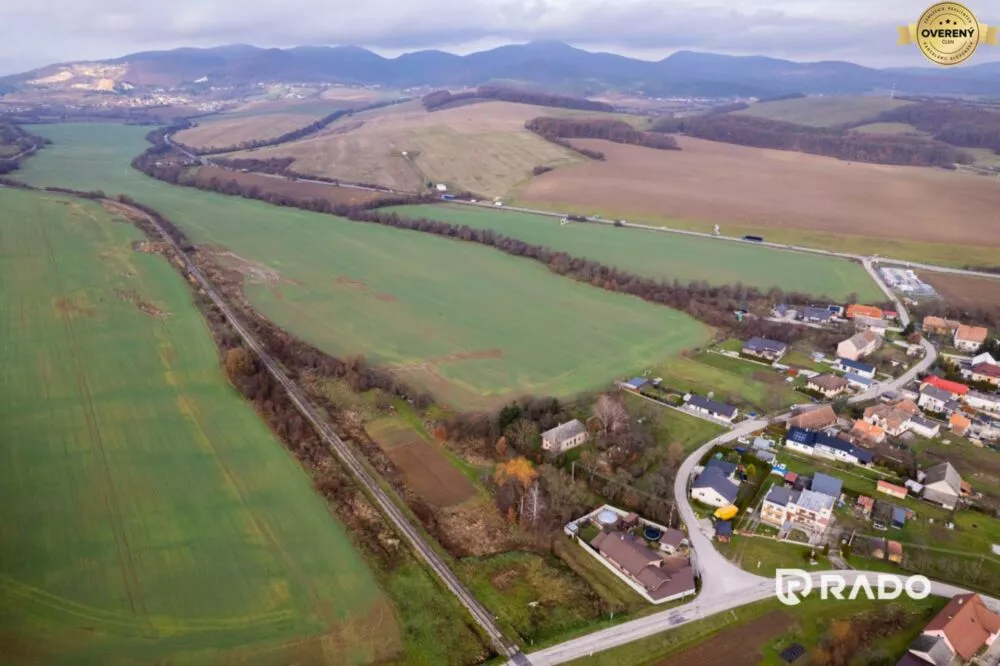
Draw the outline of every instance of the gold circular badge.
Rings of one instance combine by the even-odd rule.
[[[978,22],[972,12],[961,4],[953,2],[943,2],[934,5],[924,12],[916,25],[916,40],[922,53],[933,62],[943,65],[953,65],[963,62],[973,55],[980,41]]]

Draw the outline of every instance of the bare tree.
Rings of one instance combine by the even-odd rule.
[[[534,529],[540,520],[544,519],[546,509],[542,492],[536,480],[522,497],[520,521],[522,525],[526,525]]]
[[[607,394],[602,394],[597,400],[593,408],[593,413],[600,424],[600,434],[606,441],[611,441],[629,429],[629,414],[621,401]]]
[[[518,418],[509,425],[505,432],[507,443],[519,452],[524,453],[534,450],[539,432],[539,428],[533,421],[523,418]]]

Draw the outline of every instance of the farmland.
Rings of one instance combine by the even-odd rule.
[[[920,278],[933,286],[940,296],[946,301],[965,307],[990,307],[1000,303],[1000,278],[983,278],[932,272],[921,272]]]
[[[55,125],[39,129],[57,143],[27,164],[19,176],[31,182],[126,193],[153,207],[186,230],[195,242],[226,249],[219,256],[247,276],[246,293],[253,305],[279,325],[333,354],[363,353],[374,362],[392,367],[399,377],[429,391],[448,404],[463,407],[488,407],[511,396],[532,392],[565,395],[602,386],[612,379],[670,357],[683,349],[703,343],[711,334],[704,326],[682,313],[552,275],[543,266],[485,248],[404,230],[349,222],[333,217],[173,186],[150,179],[128,167],[129,158],[143,149],[142,127]]]
[[[325,199],[334,204],[344,204],[357,205],[377,199],[383,196],[378,193],[365,190],[341,187],[313,182],[294,181],[280,177],[275,177],[264,174],[235,172],[215,166],[203,166],[198,168],[196,178],[199,183],[206,183],[215,178],[223,182],[233,180],[245,187],[257,187],[262,191],[271,192],[300,200]]]
[[[862,121],[873,118],[882,112],[908,105],[910,102],[885,97],[839,96],[822,96],[797,98],[755,103],[748,108],[734,113],[773,120],[817,127],[829,127]]]
[[[528,179],[534,166],[560,166],[577,162],[580,158],[573,152],[550,143],[523,128],[527,120],[553,111],[532,106],[502,102],[485,102],[433,112],[426,112],[418,101],[389,108],[360,113],[332,124],[325,131],[298,141],[253,152],[233,153],[232,157],[293,157],[295,171],[351,181],[377,184],[399,190],[416,191],[430,180],[490,196],[505,196],[518,184]]]
[[[853,292],[863,299],[879,299],[880,292],[861,267],[847,261],[689,236],[613,228],[601,225],[573,224],[562,226],[557,218],[515,212],[454,205],[427,205],[395,208],[401,214],[426,217],[477,228],[488,228],[521,240],[546,246],[622,268],[643,276],[683,281],[703,281],[713,284],[741,283],[767,290],[773,287],[842,299]]]
[[[717,223],[725,235],[758,233],[773,241],[958,266],[969,264],[995,265],[1000,228],[989,223],[996,196],[995,182],[989,178],[941,169],[853,163],[816,155],[739,146],[678,136],[681,151],[660,151],[596,140],[577,140],[574,144],[605,152],[606,161],[590,161],[554,170],[534,179],[518,192],[518,201],[530,206],[616,217],[708,232]]]
[[[214,344],[185,284],[161,256],[133,252],[130,244],[142,234],[96,204],[39,193],[0,190],[0,361],[4,369],[0,382],[0,532],[0,629],[4,658],[17,663],[164,663],[182,658],[185,663],[367,661],[398,657],[403,643],[396,613],[350,539],[311,487],[309,478],[223,378]]]

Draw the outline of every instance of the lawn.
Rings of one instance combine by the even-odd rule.
[[[844,96],[815,96],[756,103],[745,109],[734,113],[738,115],[745,115],[809,126],[822,127],[829,127],[873,118],[883,111],[891,110],[912,103],[907,101],[884,97]]]
[[[861,300],[878,300],[882,295],[861,266],[844,260],[698,237],[580,223],[561,225],[558,218],[510,211],[500,211],[469,206],[428,204],[395,208],[401,215],[424,217],[477,228],[488,228],[523,241],[546,246],[624,269],[642,276],[683,281],[704,281],[715,285],[740,283],[767,290],[773,287],[839,299],[856,292]]]
[[[769,413],[796,404],[807,402],[805,398],[784,382],[783,375],[765,366],[709,352],[703,352],[692,355],[683,355],[664,362],[653,368],[654,376],[662,378],[664,387],[686,392],[690,391],[703,395],[713,391],[715,399],[729,402],[744,409],[748,408]]]
[[[144,129],[117,125],[53,125],[38,128],[56,143],[26,165],[18,176],[32,183],[125,193],[154,208],[186,230],[196,243],[225,247],[235,268],[267,278],[247,281],[246,293],[253,305],[279,325],[325,351],[338,355],[362,353],[372,362],[393,367],[398,377],[433,393],[442,402],[464,408],[490,408],[514,395],[533,393],[566,396],[597,387],[625,374],[661,362],[682,350],[705,342],[711,331],[683,313],[552,275],[543,266],[486,248],[413,232],[350,222],[338,218],[172,186],[150,179],[127,166],[131,156],[144,149]]]
[[[732,541],[726,544],[718,544],[718,549],[725,557],[745,570],[755,574],[767,577],[774,577],[778,568],[796,568],[820,571],[831,568],[830,564],[816,548],[817,565],[811,567],[806,559],[814,548],[783,542],[761,537],[736,536]]]
[[[344,663],[399,657],[403,638],[395,610],[345,532],[313,489],[309,478],[225,380],[213,342],[183,280],[162,257],[132,252],[130,244],[142,235],[128,223],[112,217],[97,204],[38,193],[0,189],[0,441],[0,626],[5,655],[17,662],[80,663],[216,663],[246,660],[266,664],[316,660],[322,655]]]
[[[665,449],[675,442],[680,443],[686,455],[727,430],[724,427],[678,411],[655,404],[631,393],[623,393],[625,403],[630,414],[636,418],[642,418],[657,444]]]

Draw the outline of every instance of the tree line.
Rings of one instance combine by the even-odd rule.
[[[578,148],[569,144],[566,140],[574,138],[589,138],[602,139],[617,143],[642,146],[662,150],[679,150],[678,144],[672,136],[639,131],[624,121],[602,118],[561,118],[544,116],[527,121],[525,128],[552,142],[572,149],[594,159],[604,159],[603,153]]]
[[[439,110],[483,100],[492,100],[512,102],[539,106],[592,111],[609,112],[614,111],[614,107],[607,103],[537,91],[497,86],[481,86],[475,90],[454,94],[444,90],[433,92],[423,97],[422,102],[427,111]]]
[[[0,175],[10,174],[20,168],[21,161],[26,157],[47,145],[52,145],[50,140],[28,132],[18,125],[0,120],[0,146],[9,147],[17,152],[9,157],[0,156]]]
[[[920,131],[931,134],[934,140],[961,147],[990,149],[1000,153],[1000,112],[968,106],[960,103],[934,102],[924,102],[884,111],[877,116],[874,122],[896,122],[910,124]]]
[[[909,136],[858,134],[843,128],[811,127],[744,115],[722,114],[662,119],[653,125],[652,132],[672,134],[680,133],[698,138],[753,147],[794,151],[827,156],[849,161],[914,166],[937,166],[951,168],[957,163],[966,164],[974,160],[969,154],[939,140]]]

